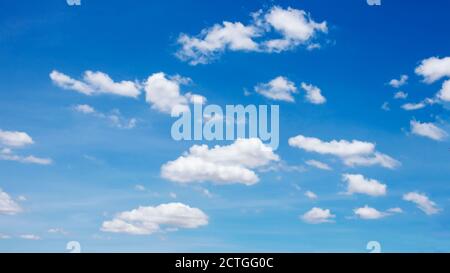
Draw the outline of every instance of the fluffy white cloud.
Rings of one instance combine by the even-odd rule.
[[[266,97],[274,100],[278,100],[292,102],[296,101],[292,95],[293,94],[297,93],[297,89],[294,83],[290,81],[286,78],[281,76],[279,76],[266,83],[261,83],[254,87],[256,92]]]
[[[408,94],[402,91],[399,91],[394,94],[394,99],[406,99],[408,96]]]
[[[2,145],[10,147],[22,147],[34,143],[32,139],[28,134],[24,132],[12,131],[4,131],[0,129],[0,145]]]
[[[416,74],[420,75],[420,76],[424,77],[424,81],[427,83],[432,83],[444,77],[450,77],[450,57],[441,58],[435,57],[430,57],[432,58],[424,59],[421,63],[415,70]]]
[[[371,196],[381,196],[386,195],[387,186],[374,179],[370,179],[366,178],[362,175],[358,174],[342,174],[342,180],[347,183],[347,194],[355,194],[353,193],[361,194],[365,194]]]
[[[22,209],[10,196],[10,195],[5,192],[0,188],[0,214],[14,215],[22,211]]]
[[[420,136],[427,137],[434,140],[440,141],[446,138],[448,135],[444,130],[438,127],[432,123],[422,123],[418,121],[412,120],[410,121],[411,131],[412,133]]]
[[[102,72],[95,72],[87,70],[84,74],[83,81],[73,79],[69,76],[55,70],[50,73],[51,80],[58,86],[62,88],[76,91],[87,95],[100,94],[104,93],[111,94],[128,97],[137,98],[140,93],[139,85],[135,82],[129,81],[114,82],[110,77],[110,76]]]
[[[432,201],[424,194],[419,193],[415,192],[410,192],[408,193],[403,195],[403,200],[412,202],[416,204],[418,208],[424,212],[428,215],[436,214],[441,210],[437,208],[437,207],[436,203]]]
[[[349,141],[345,140],[333,140],[329,142],[325,142],[317,138],[310,137],[306,137],[302,135],[297,135],[299,136],[289,138],[288,142],[290,146],[305,150],[305,151],[336,156],[340,158],[347,166],[367,166],[378,165],[392,169],[397,167],[400,163],[389,156],[376,151],[375,148],[375,144],[356,140]]]
[[[219,54],[226,50],[237,51],[241,50],[246,51],[254,51],[258,49],[258,44],[252,39],[259,35],[259,30],[254,26],[246,26],[239,22],[225,22],[221,25],[217,24],[210,28],[202,30],[200,35],[197,37],[192,37],[182,33],[178,39],[178,43],[183,47],[175,54],[182,60],[187,61],[192,65],[201,64],[205,64],[209,62]]]
[[[203,104],[207,99],[202,96],[190,93],[183,95],[180,92],[180,84],[183,84],[176,78],[169,78],[162,72],[155,73],[148,77],[147,81],[145,83],[146,101],[153,106],[152,108],[165,113],[171,114],[174,116],[189,110],[188,102]]]
[[[316,160],[309,160],[305,162],[307,163],[306,164],[313,167],[323,170],[329,170],[333,169],[327,164]]]
[[[390,85],[395,88],[398,88],[406,84],[408,79],[408,76],[407,75],[403,75],[399,78],[401,79],[393,79],[389,82],[389,86]]]
[[[91,115],[97,118],[104,119],[110,122],[111,125],[120,129],[131,129],[135,127],[137,123],[137,119],[136,118],[132,118],[128,119],[123,117],[121,113],[118,109],[114,109],[109,113],[103,113],[98,111],[91,106],[84,104],[82,105],[77,105],[72,108],[77,112],[82,113],[87,115]]]
[[[381,212],[374,208],[370,207],[366,205],[366,206],[359,208],[357,208],[353,210],[355,215],[362,219],[372,220],[377,219],[383,218],[383,217],[387,216],[387,214],[383,212]]]
[[[323,209],[315,207],[310,210],[301,216],[301,219],[307,223],[313,224],[328,223],[334,222],[332,219],[336,216],[330,213],[332,212],[328,209]]]
[[[207,145],[195,145],[191,147],[187,153],[175,160],[162,165],[161,172],[162,177],[175,182],[182,183],[186,183],[210,181],[221,184],[241,183],[247,185],[251,185],[256,183],[260,180],[253,169],[259,167],[263,167],[274,161],[279,161],[279,157],[273,151],[270,147],[265,145],[257,138],[239,139],[232,144],[227,146],[221,146],[217,145],[213,148],[209,149]]]
[[[326,102],[326,98],[321,94],[321,90],[317,87],[310,84],[307,84],[303,82],[302,84],[301,82],[301,88],[306,91],[306,100],[311,103],[314,104],[322,104]]]
[[[168,228],[171,230],[179,228],[186,228],[191,229],[200,227],[208,224],[208,216],[201,210],[197,208],[193,208],[187,205],[180,203],[169,203],[165,204],[162,204],[155,207],[149,206],[145,207],[141,206],[130,211],[125,211],[117,214],[112,220],[103,222],[101,230],[106,232],[123,233],[138,235],[145,235],[154,233],[163,230],[163,228]]]
[[[310,191],[306,191],[305,194],[306,197],[312,200],[317,199],[318,197],[314,192]]]
[[[177,40],[181,47],[175,55],[182,60],[188,62],[192,65],[205,64],[210,62],[226,51],[278,52],[290,49],[302,44],[309,46],[313,44],[317,47],[317,43],[310,42],[318,32],[327,33],[327,22],[317,23],[310,18],[305,11],[289,8],[286,9],[276,6],[265,12],[261,10],[252,14],[253,19],[251,23],[247,25],[240,22],[224,22],[202,30],[198,36],[190,36],[186,34],[181,34]],[[282,37],[276,39],[266,38],[266,36],[274,31]]]
[[[304,44],[314,37],[315,33],[321,32],[326,33],[328,30],[326,22],[318,23],[310,18],[305,11],[291,8],[284,9],[280,7],[276,6],[270,9],[264,17],[266,22],[274,29],[282,35],[282,39],[274,39],[263,42],[263,46],[270,52],[274,51],[278,52],[292,48],[301,44]]]
[[[450,80],[448,80],[444,82],[441,89],[440,90],[437,95],[438,99],[439,99],[446,102],[450,102]]]
[[[8,149],[4,149],[0,150],[0,160],[13,161],[15,161],[23,163],[28,163],[42,165],[48,165],[52,164],[52,160],[48,158],[44,158],[38,157],[32,155],[26,156],[22,156],[14,154],[12,150]]]

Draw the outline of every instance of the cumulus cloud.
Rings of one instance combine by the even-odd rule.
[[[371,196],[382,196],[386,195],[387,190],[387,186],[374,179],[365,178],[362,174],[342,174],[342,180],[347,183],[347,194],[365,194]]]
[[[81,105],[77,105],[73,107],[74,111],[78,112],[83,114],[90,115],[97,118],[106,120],[112,125],[120,129],[131,129],[135,127],[137,123],[137,119],[136,118],[132,118],[128,119],[123,117],[120,111],[116,109],[113,110],[109,113],[103,113],[98,111],[90,105],[83,104]]]
[[[366,206],[359,208],[357,208],[353,210],[355,215],[360,218],[362,219],[366,219],[370,220],[379,219],[384,217],[388,215],[387,214],[383,212],[378,211],[377,209],[370,207],[366,205]]]
[[[14,215],[22,211],[22,209],[19,204],[18,204],[11,198],[9,194],[5,192],[0,188],[0,214]]]
[[[102,94],[111,94],[128,97],[137,98],[140,93],[139,85],[135,82],[129,81],[114,82],[109,75],[102,72],[85,71],[83,78],[83,80],[76,80],[67,75],[56,70],[54,70],[50,73],[50,77],[54,84],[64,89],[73,90],[87,95]]]
[[[403,200],[412,202],[416,204],[418,208],[428,215],[430,215],[437,214],[440,210],[441,209],[437,208],[437,204],[429,199],[425,194],[423,194],[416,192],[410,192],[408,193],[403,195]]]
[[[297,89],[294,83],[290,81],[286,78],[281,76],[279,76],[266,83],[261,83],[254,87],[256,92],[270,99],[277,100],[292,102],[296,101],[293,96],[293,94],[297,93]]]
[[[313,224],[330,223],[335,221],[331,220],[336,216],[330,213],[332,212],[328,209],[323,209],[315,207],[310,210],[301,216],[301,219],[305,222],[311,224]]]
[[[444,82],[441,89],[440,90],[437,95],[437,98],[441,100],[442,101],[446,102],[450,102],[450,80],[448,80]]]
[[[150,206],[141,206],[135,209],[118,213],[112,220],[103,222],[101,230],[105,232],[124,233],[135,235],[146,235],[161,231],[165,228],[172,230],[180,228],[192,229],[200,227],[208,224],[208,216],[200,209],[191,207],[182,203],[166,203],[154,207]]]
[[[260,180],[254,170],[256,168],[266,166],[270,163],[275,161],[279,161],[279,157],[273,151],[270,147],[265,145],[257,138],[251,138],[249,139],[237,139],[233,144],[226,146],[221,146],[217,145],[213,148],[209,149],[207,145],[194,145],[182,156],[173,161],[168,162],[162,166],[161,171],[162,177],[169,180],[180,183],[188,183],[209,181],[221,184],[241,183],[247,185],[251,185],[256,183]]]
[[[328,164],[315,160],[309,160],[305,162],[308,165],[314,167],[318,169],[325,170],[332,170],[332,169]]]
[[[448,135],[447,132],[433,124],[434,123],[422,123],[418,121],[412,120],[410,122],[411,129],[411,133],[421,136],[429,138],[437,141],[441,141],[445,139]]]
[[[406,99],[408,96],[408,94],[402,91],[399,91],[394,94],[394,99]]]
[[[4,131],[0,129],[0,145],[18,148],[16,147],[21,147],[32,144],[34,143],[32,138],[26,133],[25,132],[11,131]]]
[[[188,102],[202,104],[207,100],[202,96],[190,93],[182,95],[180,91],[180,84],[183,84],[176,78],[169,78],[162,72],[151,74],[143,85],[145,85],[146,99],[147,102],[152,105],[152,108],[164,113],[171,114],[175,116],[181,113],[189,110]]]
[[[421,64],[416,68],[415,73],[423,77],[426,83],[432,83],[444,77],[450,77],[450,57],[441,58],[437,57],[432,57],[427,59],[422,60]]]
[[[226,51],[279,52],[291,49],[301,45],[311,46],[313,44],[317,46],[319,44],[311,42],[318,32],[326,33],[328,31],[327,22],[317,23],[304,11],[291,8],[285,9],[275,6],[265,12],[261,10],[252,14],[252,21],[247,25],[240,22],[224,22],[202,30],[198,36],[192,36],[185,34],[181,34],[178,39],[178,44],[181,46],[175,55],[181,60],[186,61],[193,65],[210,63],[213,60]],[[274,38],[267,37],[274,32],[280,37]]]
[[[306,137],[302,135],[297,135],[299,136],[289,138],[288,142],[291,147],[295,147],[309,152],[313,152],[326,155],[331,155],[339,157],[346,166],[367,166],[378,165],[392,169],[400,165],[398,161],[389,156],[376,151],[375,148],[375,144],[356,140],[349,141],[345,140],[333,140],[329,142],[326,142],[314,137]]]
[[[389,85],[395,88],[398,88],[406,84],[408,79],[408,76],[406,75],[402,75],[401,74],[400,79],[392,79],[389,83]]]
[[[306,100],[311,103],[314,104],[323,104],[326,102],[326,98],[321,94],[321,90],[317,87],[310,84],[307,84],[303,82],[302,84],[301,82],[301,88],[306,91]]]

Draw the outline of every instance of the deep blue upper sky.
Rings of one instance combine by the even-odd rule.
[[[422,1],[382,0],[382,6],[368,6],[365,0],[351,1],[300,0],[294,1],[100,1],[82,0],[81,6],[68,6],[65,0],[37,1],[16,0],[0,2],[0,130],[25,132],[33,138],[34,144],[12,150],[17,154],[51,158],[52,164],[46,165],[22,163],[15,160],[0,160],[0,188],[21,207],[21,213],[0,215],[0,251],[41,251],[64,252],[67,241],[80,241],[83,251],[320,251],[347,251],[366,252],[366,242],[374,240],[380,242],[384,251],[450,251],[450,186],[449,145],[447,137],[439,141],[414,134],[409,126],[412,120],[433,124],[450,133],[448,109],[444,103],[436,103],[415,111],[406,111],[400,107],[405,103],[415,103],[434,96],[441,87],[443,79],[427,85],[414,69],[426,58],[450,56],[449,15],[450,3],[446,1]],[[151,75],[158,72],[192,78],[193,83],[181,90],[203,95],[213,104],[280,104],[280,145],[276,153],[286,166],[297,167],[258,172],[260,183],[250,186],[239,184],[221,185],[211,182],[182,185],[161,177],[161,165],[179,157],[194,144],[230,145],[230,142],[174,141],[169,134],[174,118],[152,108],[145,100],[144,92],[136,98],[107,95],[88,96],[56,86],[48,76],[54,69],[79,80],[86,70],[102,71],[116,81],[126,80],[143,82]],[[227,50],[210,63],[192,66],[175,56],[180,47],[177,40],[181,32],[195,37],[202,30],[224,21],[250,23],[250,14],[261,9],[267,11],[274,6],[304,10],[317,22],[327,21],[328,32],[317,38],[322,48],[308,51],[303,45],[280,53],[268,53]],[[177,201],[202,210],[208,217],[208,224],[197,228],[140,235],[101,231],[102,222],[113,219],[115,214],[144,206],[155,206]],[[289,146],[288,139],[298,135],[317,138],[327,142],[334,140],[358,140],[377,144],[375,149],[394,158],[402,164],[393,170],[379,166],[346,166],[338,157],[310,152]],[[271,100],[253,91],[256,84],[268,82],[278,76],[286,77],[299,88],[294,103]],[[387,185],[387,195],[375,197],[363,194],[348,195],[342,177],[344,173],[359,174]],[[419,192],[435,202],[440,212],[429,216],[402,197],[409,192]],[[353,210],[367,205],[382,211],[399,207],[403,212],[373,220],[357,219]],[[335,216],[332,223],[310,224],[299,218],[314,207],[329,209]],[[305,102],[302,81],[320,87],[327,103],[316,105]],[[138,121],[133,129],[122,129],[112,125],[107,116],[117,110],[124,121],[134,118]],[[86,115],[74,111],[74,105],[91,105],[104,116]],[[391,79],[399,79],[401,75],[408,75],[408,83],[397,90],[388,84]],[[333,170],[327,171],[308,166],[305,162],[312,159],[327,163]],[[405,100],[393,99],[394,93],[401,90],[409,94]],[[304,195],[306,191],[313,191],[319,198],[311,200]],[[26,234],[38,236],[40,240],[21,239]],[[136,185],[142,185],[146,190],[135,190]],[[387,101],[389,112],[381,107]],[[51,228],[65,231],[51,233]],[[213,196],[205,196],[206,188]]]

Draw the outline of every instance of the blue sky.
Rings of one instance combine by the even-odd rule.
[[[81,1],[81,6],[70,6],[63,0],[46,1],[9,1],[0,3],[0,203],[0,252],[66,252],[66,242],[78,241],[85,252],[249,252],[366,252],[367,241],[378,241],[385,252],[447,252],[450,248],[450,190],[449,145],[448,141],[450,92],[445,85],[450,77],[448,4],[441,1],[420,1],[382,0],[381,6],[370,6],[364,1],[173,1]],[[254,168],[248,166],[253,157],[238,156],[225,164],[241,167],[257,174],[258,182],[247,186],[238,179],[219,182],[212,175],[205,179],[196,179],[197,172],[181,175],[189,181],[181,182],[177,174],[162,175],[163,166],[180,158],[193,144],[237,148],[233,141],[174,141],[169,133],[174,119],[167,112],[176,100],[189,100],[188,92],[206,97],[207,104],[280,105],[280,144],[278,149],[260,155],[276,155],[280,160],[268,160]],[[222,39],[204,40],[215,24],[221,31],[225,20],[258,32],[255,36],[236,35],[236,29],[222,32]],[[182,33],[191,41],[204,42],[195,56],[183,52]],[[301,83],[319,88],[324,101],[313,103]],[[147,208],[136,223],[131,223],[121,212],[129,212],[140,207]],[[177,96],[162,102],[159,96],[174,86],[181,88]],[[264,43],[276,39],[288,43],[281,51],[270,48]],[[283,83],[293,84],[295,89],[270,85],[279,76]],[[294,101],[266,96],[277,92],[288,94]],[[244,143],[244,147],[253,147],[262,153],[258,143]],[[393,98],[399,90],[407,94],[407,98]],[[149,83],[152,76],[160,84],[159,89]],[[305,21],[288,21],[290,15]],[[168,214],[164,203],[176,211]],[[345,174],[359,175],[344,181]],[[267,93],[258,92],[256,86],[262,86]],[[300,29],[303,23],[312,33]],[[253,19],[251,14],[259,10],[260,14]],[[105,75],[114,81],[105,83]],[[377,154],[386,157],[374,159]]]

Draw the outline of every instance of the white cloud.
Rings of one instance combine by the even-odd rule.
[[[330,223],[335,221],[331,220],[336,216],[332,214],[331,213],[329,209],[323,209],[315,207],[314,207],[303,215],[302,214],[301,219],[307,223],[311,224]]]
[[[386,211],[389,213],[403,213],[403,210],[401,208],[397,207],[393,208],[390,208]]]
[[[217,145],[213,148],[209,149],[207,145],[194,145],[184,155],[173,161],[168,162],[161,167],[161,173],[162,177],[175,182],[182,183],[186,183],[210,181],[220,184],[243,183],[241,184],[250,185],[257,183],[259,179],[253,168],[262,167],[267,165],[273,161],[278,161],[279,157],[273,151],[270,147],[265,145],[257,138],[250,139],[238,139],[233,144],[226,146],[221,146]]]
[[[25,235],[20,235],[19,237],[26,240],[40,240],[42,239],[38,236],[33,234],[23,234]]]
[[[309,152],[313,152],[321,154],[331,155],[339,157],[346,166],[365,166],[380,165],[380,166],[392,169],[400,165],[399,162],[389,156],[376,151],[375,148],[375,144],[356,140],[349,141],[345,140],[333,140],[329,142],[325,142],[317,138],[311,137],[306,137],[302,135],[297,135],[299,136],[289,138],[289,145]]]
[[[327,33],[327,22],[317,23],[310,18],[305,11],[289,8],[285,9],[275,6],[266,12],[261,10],[252,14],[253,19],[251,23],[247,25],[240,22],[224,22],[202,30],[198,36],[190,36],[186,34],[181,34],[177,40],[181,47],[175,55],[180,59],[188,62],[192,65],[202,64],[206,64],[217,58],[221,54],[226,51],[278,52],[291,49],[297,46],[304,44],[309,48],[321,46],[316,43],[310,42],[318,32]],[[273,31],[280,35],[280,38],[265,38]]]
[[[0,160],[12,161],[16,161],[22,163],[26,163],[42,165],[49,165],[53,163],[53,161],[49,158],[44,158],[38,157],[31,155],[27,156],[23,156],[15,154],[14,153],[11,149],[7,148],[0,150]]]
[[[437,208],[437,204],[429,199],[425,194],[418,193],[416,192],[410,192],[404,195],[403,196],[403,200],[412,202],[416,204],[418,208],[424,212],[428,215],[436,214],[441,210]]]
[[[440,90],[437,95],[437,98],[441,100],[446,102],[450,102],[450,80],[448,80],[444,82],[441,89]]]
[[[328,33],[327,22],[317,23],[310,18],[305,11],[291,8],[284,9],[280,7],[276,6],[271,8],[267,14],[265,14],[265,20],[269,25],[283,36],[281,39],[274,39],[264,42],[264,47],[266,47],[269,52],[275,51],[276,52],[286,50],[307,42],[319,32]]]
[[[395,88],[398,88],[406,84],[408,79],[408,76],[406,75],[401,75],[400,79],[393,79],[389,82],[389,86],[390,85]]]
[[[47,231],[48,233],[57,234],[68,235],[69,233],[63,229],[61,228],[51,228]]]
[[[139,86],[136,82],[128,81],[114,82],[110,77],[110,76],[102,72],[85,71],[83,81],[73,79],[69,76],[55,70],[50,73],[51,80],[58,86],[64,89],[73,90],[82,93],[86,95],[103,94],[103,93],[135,98],[139,97],[140,91]]]
[[[171,230],[181,228],[186,228],[191,229],[200,227],[208,224],[208,217],[204,212],[197,208],[193,208],[187,205],[180,203],[169,203],[167,204],[162,204],[155,207],[149,206],[145,207],[141,206],[130,211],[125,211],[117,214],[112,220],[103,222],[101,230],[105,232],[124,233],[136,235],[146,235],[161,231],[165,228],[170,228]]]
[[[74,107],[75,111],[82,113],[89,114],[94,113],[97,111],[92,107],[88,105],[84,104],[82,105],[77,105]]]
[[[408,103],[404,104],[401,106],[404,110],[408,111],[412,111],[422,109],[426,107],[426,104],[424,102],[420,102],[418,103]]]
[[[318,197],[314,192],[310,191],[306,191],[305,194],[306,197],[312,200],[317,199]]]
[[[342,180],[347,183],[347,191],[346,193],[351,195],[355,193],[360,194],[365,194],[371,196],[382,196],[386,195],[387,190],[387,186],[374,179],[370,179],[366,178],[362,175],[358,174],[342,174]]]
[[[25,132],[11,131],[4,131],[0,129],[0,144],[5,146],[19,148],[17,147],[22,147],[34,143],[32,138],[26,133]]]
[[[286,78],[281,76],[279,76],[266,83],[261,83],[254,87],[256,92],[270,99],[283,101],[294,102],[294,97],[291,95],[297,93],[297,89],[294,83],[290,81]]]
[[[356,215],[360,218],[363,219],[372,220],[382,218],[386,216],[387,216],[387,214],[383,212],[381,212],[374,208],[372,208],[366,205],[366,206],[359,208],[357,208],[353,210],[355,214]]]
[[[0,214],[14,215],[22,211],[22,208],[5,192],[0,188]]]
[[[144,191],[147,189],[142,185],[138,184],[136,185],[135,185],[134,189],[138,191]]]
[[[417,75],[423,76],[426,83],[432,83],[444,77],[450,77],[450,57],[441,58],[435,57],[430,57],[432,58],[424,59],[418,67],[417,67],[415,71]]]
[[[301,88],[306,91],[306,100],[311,103],[314,104],[322,104],[326,102],[326,98],[321,94],[321,90],[317,87],[310,84],[307,84],[303,82],[301,84]]]
[[[328,164],[315,160],[308,160],[307,162],[306,160],[306,164],[313,167],[323,170],[332,170],[332,169]]]
[[[406,99],[408,96],[408,94],[402,91],[399,91],[394,94],[394,99]]]
[[[11,236],[4,234],[0,234],[0,239],[4,240],[12,238],[11,237]]]
[[[145,83],[146,101],[153,106],[152,108],[164,113],[172,114],[174,117],[181,113],[189,110],[188,102],[203,104],[207,99],[202,96],[190,93],[183,95],[180,92],[180,82],[175,78],[169,78],[162,72],[155,73],[148,77],[147,81]]]
[[[411,131],[412,133],[420,136],[427,137],[434,140],[441,141],[447,137],[448,135],[444,130],[438,127],[432,123],[422,123],[418,121],[412,120],[410,121]]]
[[[191,37],[185,34],[181,34],[178,39],[178,43],[183,47],[175,54],[183,61],[189,61],[190,65],[205,64],[218,57],[216,56],[226,50],[237,51],[254,51],[258,50],[258,44],[252,39],[259,35],[259,30],[254,26],[246,26],[239,22],[225,22],[222,24],[216,24],[212,27],[201,31],[201,34],[196,37]]]
[[[73,107],[76,112],[79,112],[87,115],[91,115],[98,118],[107,120],[109,122],[115,127],[119,128],[120,129],[131,129],[135,127],[137,123],[137,119],[136,118],[132,118],[128,119],[124,118],[119,110],[115,109],[114,109],[109,113],[103,113],[98,111],[89,105],[84,104],[82,105],[77,105]]]

